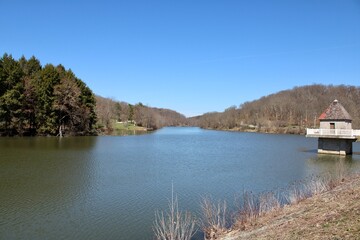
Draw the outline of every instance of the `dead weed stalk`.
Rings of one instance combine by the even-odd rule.
[[[202,217],[200,221],[200,225],[204,233],[204,239],[217,239],[219,235],[224,234],[227,230],[227,206],[226,201],[214,203],[210,197],[204,197],[201,203]]]
[[[178,201],[176,195],[174,198],[173,190],[172,186],[172,197],[170,202],[169,200],[169,210],[165,212],[161,211],[157,211],[155,214],[155,219],[153,227],[153,230],[155,234],[156,239],[161,240],[190,240],[194,235],[196,231],[195,227],[196,225],[196,221],[190,213],[191,212],[182,212],[179,210]]]

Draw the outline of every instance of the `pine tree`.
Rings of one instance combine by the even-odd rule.
[[[84,82],[77,78],[71,70],[67,70],[61,65],[55,66],[48,64],[42,67],[39,60],[33,56],[28,60],[23,56],[17,61],[13,59],[11,55],[4,54],[0,61],[0,134],[13,135],[33,135],[37,134],[42,135],[56,135],[62,128],[72,135],[94,133],[94,129],[97,117],[96,118],[95,107],[96,103],[94,95]]]

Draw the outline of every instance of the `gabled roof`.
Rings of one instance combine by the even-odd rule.
[[[348,112],[345,109],[338,101],[339,100],[334,100],[328,108],[320,115],[319,120],[349,120],[351,121],[352,119]]]

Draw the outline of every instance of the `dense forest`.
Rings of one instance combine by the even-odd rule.
[[[129,103],[116,101],[110,98],[104,98],[96,95],[96,111],[98,118],[98,125],[100,129],[105,129],[107,132],[112,130],[115,121],[120,122],[133,122],[137,125],[145,128],[154,130],[166,126],[182,126],[187,124],[187,120],[185,116],[179,113],[172,110],[167,109],[157,108],[146,106],[140,103],[134,105]]]
[[[30,135],[79,135],[94,134],[96,120],[95,105],[96,104],[94,95],[84,82],[77,78],[71,70],[67,70],[61,65],[55,66],[51,64],[47,64],[43,67],[38,59],[32,57],[29,59],[22,57],[18,60],[13,59],[12,55],[4,54],[0,59],[0,135],[6,136],[21,135],[19,136]]]
[[[295,88],[266,96],[254,101],[246,102],[238,107],[234,106],[227,109],[223,112],[215,112],[207,113],[201,116],[195,117],[189,119],[191,125],[199,126],[203,128],[227,130],[251,131],[284,133],[304,133],[305,129],[318,126],[318,118],[323,111],[336,99],[342,104],[352,117],[353,121],[353,128],[360,128],[360,88],[353,86],[331,86],[319,85],[317,84]]]

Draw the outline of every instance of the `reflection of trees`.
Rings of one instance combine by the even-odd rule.
[[[2,192],[0,202],[0,214],[2,214],[2,208],[13,209],[13,211],[18,211],[16,209],[46,208],[52,206],[58,206],[58,201],[66,205],[86,194],[88,187],[91,184],[94,165],[91,155],[91,149],[96,145],[96,137],[74,137],[70,138],[32,138],[0,139],[0,146],[4,155],[1,160],[0,181],[0,188]]]
[[[349,156],[332,155],[322,154],[318,154],[313,157],[309,159],[308,159],[307,163],[309,164],[309,169],[311,169],[317,172],[318,173],[334,173],[337,169],[339,164],[343,164],[345,168],[349,170],[351,172],[359,171],[360,169],[360,161],[357,160],[358,158],[354,156],[348,155]]]

